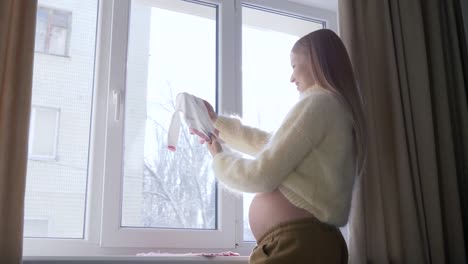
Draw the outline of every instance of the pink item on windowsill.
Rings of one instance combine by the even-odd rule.
[[[137,256],[202,256],[207,257],[226,256],[240,256],[240,254],[235,252],[227,251],[227,252],[207,253],[186,253],[182,254],[164,253],[156,252],[142,253],[138,253]]]

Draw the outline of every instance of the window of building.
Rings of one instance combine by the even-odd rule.
[[[57,160],[57,145],[59,128],[60,110],[56,108],[36,106],[32,106],[30,120],[29,145],[29,158],[37,160]]]
[[[69,48],[71,29],[71,25],[72,13],[68,11],[64,11],[57,9],[47,7],[39,6],[37,13],[35,50],[38,52],[54,55],[65,56],[69,56]]]

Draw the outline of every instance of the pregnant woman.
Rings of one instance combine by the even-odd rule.
[[[204,102],[220,138],[230,147],[253,157],[249,159],[224,150],[214,136],[207,146],[213,157],[213,168],[216,176],[224,185],[241,192],[256,193],[249,210],[249,222],[257,244],[250,257],[250,264],[269,263],[281,263],[286,264],[303,263],[347,263],[348,259],[347,246],[338,228],[346,224],[350,209],[353,185],[355,177],[360,174],[365,160],[366,138],[365,123],[360,96],[349,57],[341,40],[332,30],[322,29],[304,36],[295,43],[291,51],[291,61],[292,73],[290,81],[296,85],[299,99],[286,116],[278,130],[272,134],[242,124],[239,119],[226,116],[217,116],[209,102]],[[257,98],[260,103],[264,98]]]

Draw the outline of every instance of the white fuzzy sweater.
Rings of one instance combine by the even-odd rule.
[[[300,99],[287,115],[279,129],[272,135],[254,128],[242,125],[239,119],[230,117],[219,116],[214,126],[220,131],[220,138],[226,142],[232,148],[255,157],[253,159],[243,158],[234,153],[226,152],[217,153],[213,160],[213,167],[216,177],[223,183],[229,187],[240,191],[256,193],[273,191],[277,189],[293,204],[308,211],[323,222],[337,226],[345,225],[349,215],[353,184],[355,175],[355,162],[352,129],[352,117],[348,110],[333,93],[317,86],[315,86],[302,93]]]

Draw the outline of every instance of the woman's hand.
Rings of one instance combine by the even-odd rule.
[[[210,103],[205,100],[202,99],[202,100],[204,103],[210,117],[210,118],[214,124],[215,121],[216,123],[217,116],[218,116],[216,112],[215,112],[213,107]]]
[[[222,146],[221,145],[217,140],[215,136],[212,136],[211,138],[211,142],[206,142],[207,147],[209,151],[213,157],[217,154],[223,152]]]

